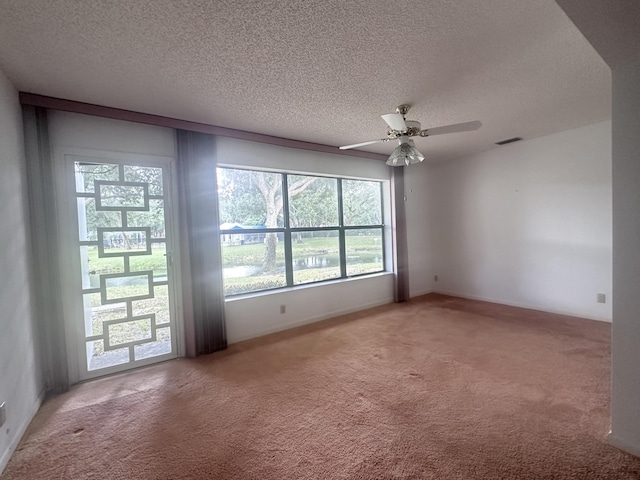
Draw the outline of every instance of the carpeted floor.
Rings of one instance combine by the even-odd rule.
[[[1,479],[408,479],[640,479],[640,460],[605,444],[609,425],[610,328],[608,324],[431,294],[405,304],[385,306],[232,346],[228,351],[192,360],[182,359],[74,387],[71,392],[49,400],[39,412]]]

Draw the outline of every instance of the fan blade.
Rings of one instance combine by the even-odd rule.
[[[403,132],[407,131],[407,127],[404,119],[402,114],[398,113],[388,114],[382,115],[383,120],[387,123],[392,130]]]
[[[424,137],[429,136],[443,134],[463,132],[473,131],[480,128],[482,124],[480,121],[471,121],[462,123],[428,129],[425,129],[420,132],[420,135]]]
[[[385,138],[385,139],[374,140],[355,144],[344,146],[339,147],[339,149],[345,150],[346,149],[350,149],[359,147],[364,146],[375,143],[388,141],[389,139]]]

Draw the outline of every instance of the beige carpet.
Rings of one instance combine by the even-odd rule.
[[[37,416],[1,479],[445,479],[640,479],[640,460],[605,444],[609,426],[610,329],[608,324],[431,294],[405,304],[382,307],[236,345],[227,351],[193,360],[183,359],[78,386],[70,392],[47,401]]]

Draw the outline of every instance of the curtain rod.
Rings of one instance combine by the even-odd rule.
[[[388,156],[380,154],[354,150],[345,151],[333,146],[301,141],[239,130],[201,123],[116,108],[69,100],[25,92],[19,92],[19,99],[21,104],[50,109],[115,119],[164,127],[191,131],[275,145],[332,154],[386,161]]]

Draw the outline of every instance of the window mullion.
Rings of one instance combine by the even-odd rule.
[[[284,232],[284,238],[285,246],[284,244],[285,256],[285,267],[286,283],[288,287],[293,287],[293,271],[292,248],[292,243],[290,226],[289,211],[288,182],[288,175],[284,172],[282,175],[282,184],[283,218],[285,231]]]
[[[344,279],[347,275],[346,262],[346,244],[344,222],[343,208],[342,185],[342,179],[338,178],[337,181],[338,210],[339,232],[339,247],[340,269],[340,277]]]
[[[381,231],[382,253],[382,265],[383,271],[386,271],[387,263],[386,243],[385,238],[385,226],[384,203],[384,196],[383,185],[384,184],[380,183],[380,217],[382,224],[380,231]]]

